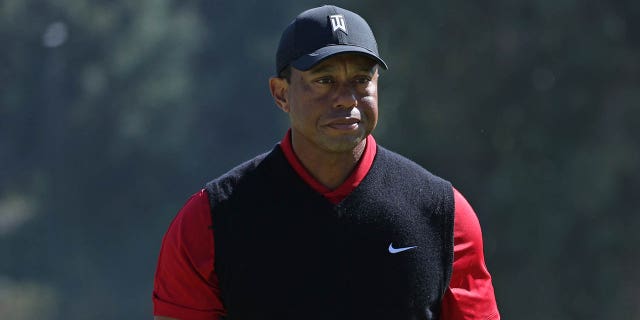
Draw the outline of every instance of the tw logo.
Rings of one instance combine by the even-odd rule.
[[[335,32],[338,30],[342,30],[347,35],[347,31],[344,17],[340,14],[337,15],[333,15],[329,16],[332,26],[333,32]]]

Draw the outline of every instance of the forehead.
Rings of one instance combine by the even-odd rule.
[[[339,54],[331,57],[319,63],[312,68],[306,72],[314,73],[326,71],[330,71],[334,69],[340,69],[345,67],[348,69],[356,69],[354,70],[373,72],[375,67],[377,67],[377,62],[373,59],[367,56],[361,54],[351,53],[344,54]]]

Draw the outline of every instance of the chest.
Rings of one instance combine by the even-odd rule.
[[[225,297],[229,300],[230,309],[246,311],[245,306],[262,310],[275,303],[286,301],[288,310],[311,310],[322,306],[340,314],[371,313],[371,317],[386,314],[390,316],[423,310],[438,301],[447,277],[446,263],[449,252],[443,238],[444,220],[435,215],[424,213],[422,202],[413,202],[395,197],[383,198],[371,198],[366,194],[361,195],[364,199],[347,200],[338,206],[332,205],[317,195],[302,193],[292,198],[279,195],[275,192],[264,192],[256,198],[255,192],[249,192],[253,197],[245,199],[241,194],[217,213],[221,216],[214,231],[216,247],[216,268]]]
[[[286,161],[276,153],[268,157],[254,169],[234,174],[234,180],[220,181],[210,185],[211,194],[214,241],[215,271],[219,279],[221,297],[231,319],[437,319],[441,299],[449,279],[453,254],[453,205],[450,184],[408,165],[400,170],[397,165],[407,161],[390,161],[382,154],[361,184],[338,205],[331,204],[299,179],[292,170],[287,170]],[[391,171],[385,163],[395,163]],[[216,202],[221,190],[225,194]]]

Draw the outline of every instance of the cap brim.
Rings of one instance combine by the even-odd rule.
[[[348,45],[333,45],[321,48],[312,53],[303,55],[299,58],[290,63],[292,66],[299,70],[306,71],[312,68],[317,64],[337,54],[350,53],[357,53],[367,55],[376,61],[379,65],[385,69],[388,69],[386,63],[379,57],[372,52],[361,47]]]

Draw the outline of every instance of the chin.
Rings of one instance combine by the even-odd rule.
[[[342,136],[344,137],[330,139],[332,141],[325,141],[328,142],[324,144],[326,149],[329,151],[337,153],[352,152],[365,138],[361,136]]]

